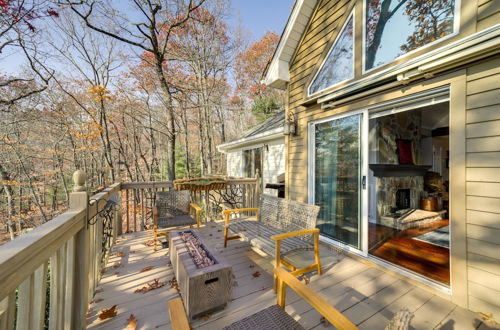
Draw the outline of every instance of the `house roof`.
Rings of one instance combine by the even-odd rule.
[[[241,138],[218,145],[217,147],[220,152],[222,152],[247,145],[279,138],[283,138],[283,130],[285,119],[285,111],[280,111],[268,119],[250,129],[245,132]]]
[[[296,0],[290,16],[288,20],[272,59],[266,69],[263,81],[263,83],[269,86],[280,89],[286,89],[286,83],[290,81],[289,70],[289,64],[293,56],[310,19],[315,9],[318,0]]]

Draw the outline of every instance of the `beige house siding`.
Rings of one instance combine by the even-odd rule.
[[[470,67],[467,71],[466,164],[467,220],[468,283],[469,303],[470,309],[487,313],[493,313],[497,319],[500,315],[500,57]],[[478,11],[478,18],[480,11],[485,18],[494,16],[500,12],[500,1],[484,1]],[[483,13],[487,11],[491,12],[489,16]]]
[[[500,2],[497,0],[478,0],[477,15],[477,27],[478,31],[499,23],[500,21]]]
[[[406,96],[425,90],[446,85],[450,86],[451,131],[454,137],[450,144],[450,166],[453,166],[451,194],[453,199],[451,203],[452,220],[451,281],[453,302],[476,311],[493,314],[496,319],[500,319],[500,57],[458,69],[450,73],[408,85],[403,88],[398,87],[326,110],[314,101],[307,102],[307,88],[348,16],[355,7],[356,13],[356,32],[355,57],[356,79],[361,78],[361,65],[360,52],[362,0],[321,0],[318,4],[290,64],[290,81],[287,87],[288,99],[287,110],[295,112],[298,122],[298,135],[287,137],[285,147],[287,153],[286,188],[287,198],[308,202],[308,123],[313,120],[332,116],[343,112],[356,110],[385,101]],[[476,32],[500,23],[500,0],[461,0],[460,34],[429,47],[427,51],[438,48]],[[404,58],[403,61],[422,54],[422,51]]]

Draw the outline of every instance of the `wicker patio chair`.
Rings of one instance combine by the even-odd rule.
[[[196,204],[191,202],[190,191],[173,191],[167,191],[157,192],[156,204],[153,213],[153,228],[154,250],[157,250],[158,237],[165,236],[168,238],[168,231],[160,233],[157,231],[160,229],[171,228],[197,225],[198,229],[200,225],[200,219],[201,207]],[[191,217],[191,210],[195,210],[195,217]]]

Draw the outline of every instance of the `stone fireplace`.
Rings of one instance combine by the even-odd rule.
[[[421,194],[424,187],[424,181],[422,176],[404,176],[402,177],[380,177],[376,179],[377,189],[377,213],[378,217],[385,215],[393,214],[394,209],[400,209],[402,205],[398,205],[398,191],[407,190],[409,191],[409,208],[419,208]]]

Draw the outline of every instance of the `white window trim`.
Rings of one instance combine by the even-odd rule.
[[[361,163],[360,170],[360,191],[361,195],[360,200],[360,223],[359,228],[361,232],[359,236],[359,248],[354,247],[320,234],[320,240],[324,242],[338,247],[351,253],[366,257],[368,256],[368,203],[363,203],[368,200],[368,181],[366,184],[366,189],[361,188],[361,181],[363,176],[368,177],[368,135],[364,133],[368,126],[368,110],[364,108],[363,109],[351,111],[308,122],[308,203],[315,206],[315,128],[317,124],[323,123],[348,117],[355,115],[361,115],[360,126],[360,159]]]
[[[339,119],[353,115],[362,114],[362,129],[367,128],[369,120],[383,115],[390,115],[389,111],[392,109],[397,112],[404,111],[410,111],[420,107],[449,101],[450,89],[449,84],[436,88],[395,99],[359,109],[308,122],[308,203],[314,205],[315,144],[315,125],[333,120]],[[369,161],[369,134],[361,133],[361,139],[362,161],[362,169],[361,176],[366,175],[367,177],[366,189],[362,191],[361,201],[363,209],[361,210],[362,214],[361,235],[360,250],[346,244],[320,234],[320,241],[366,259],[372,262],[434,289],[448,295],[452,294],[452,287],[435,281],[415,272],[384,260],[368,253],[369,246],[368,237],[369,224],[368,215],[368,204],[363,201],[368,201],[369,195],[368,165]],[[411,109],[406,106],[415,105]],[[428,102],[421,102],[426,98]],[[450,246],[453,244],[450,237]],[[449,228],[453,231],[453,226]]]
[[[461,0],[455,0],[454,17],[453,29],[453,33],[450,34],[442,38],[436,40],[423,46],[401,55],[395,58],[388,62],[374,67],[366,70],[365,65],[366,43],[366,14],[367,0],[363,0],[362,38],[362,75],[368,74],[373,71],[385,66],[389,66],[389,67],[379,72],[382,73],[390,70],[391,66],[394,62],[418,52],[438,43],[442,42],[446,40],[454,37],[459,34],[461,17],[460,18],[461,6]]]
[[[356,56],[355,47],[355,29],[356,25],[355,14],[355,7],[354,7],[339,31],[336,39],[330,48],[327,54],[323,60],[319,68],[315,74],[309,85],[307,89],[308,97],[312,97],[341,84],[354,79],[355,77],[355,65],[356,59],[355,54]],[[352,77],[350,77],[325,88],[318,91],[312,94],[311,93],[311,89],[312,85],[321,71],[326,61],[331,53],[335,47],[344,29],[350,20],[352,16],[353,32],[353,36],[352,38],[353,42],[353,46],[352,51],[353,49],[352,72]]]

